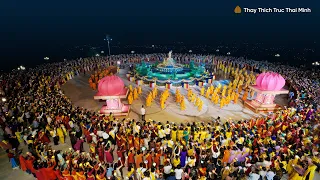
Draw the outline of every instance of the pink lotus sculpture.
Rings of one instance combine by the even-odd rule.
[[[98,91],[94,97],[94,99],[99,100],[105,100],[105,103],[100,110],[100,114],[108,114],[113,113],[114,116],[127,116],[131,107],[127,104],[123,104],[120,99],[126,99],[128,93],[128,89],[125,86],[123,80],[119,77],[115,75],[111,75],[113,76],[107,76],[103,78],[99,81],[98,87]]]
[[[273,91],[277,91],[281,90],[284,86],[285,84],[285,80],[280,74],[272,72],[266,72],[268,73],[263,73],[259,74],[257,78],[256,79],[256,84],[258,88],[262,90]]]
[[[101,95],[110,96],[114,96],[123,94],[126,91],[123,80],[119,77],[114,75],[110,76],[107,76],[103,78],[99,81],[98,88],[98,92],[97,94],[101,96]]]

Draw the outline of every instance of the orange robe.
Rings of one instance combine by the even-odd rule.
[[[135,159],[136,168],[140,168],[140,163],[144,162],[143,161],[143,154],[140,154],[136,155],[136,161]]]
[[[228,163],[228,162],[230,155],[230,150],[226,150],[225,149],[224,154],[222,161],[224,163]]]

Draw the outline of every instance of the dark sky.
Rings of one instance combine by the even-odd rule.
[[[1,61],[18,61],[17,59],[28,61],[37,55],[40,57],[60,50],[72,46],[86,44],[100,44],[105,34],[111,34],[115,40],[122,43],[139,44],[150,43],[155,44],[160,43],[165,44],[174,41],[182,41],[203,44],[217,41],[232,42],[241,42],[245,41],[252,42],[262,42],[288,45],[312,43],[319,40],[319,18],[320,2],[316,0],[270,0],[261,2],[257,0],[238,0],[226,1],[208,0],[204,1],[200,0],[143,1],[137,0],[126,1],[114,0],[80,0],[76,1],[66,0],[62,1],[9,0],[0,2],[0,53]],[[302,14],[234,14],[233,10],[236,5],[252,8],[263,7],[275,7],[279,8],[292,7],[303,7],[312,9],[312,13]]]

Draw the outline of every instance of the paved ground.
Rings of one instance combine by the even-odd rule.
[[[185,111],[181,111],[179,106],[174,102],[174,95],[176,88],[170,90],[172,94],[168,99],[166,103],[166,108],[163,110],[160,109],[159,100],[159,96],[151,106],[146,108],[146,119],[153,119],[157,121],[165,121],[169,120],[178,123],[183,122],[204,121],[208,121],[213,118],[220,116],[222,120],[230,119],[237,120],[246,119],[250,118],[254,116],[259,116],[264,114],[257,114],[243,107],[243,104],[239,97],[239,102],[236,104],[230,104],[220,109],[219,105],[215,105],[205,98],[201,97],[204,102],[203,109],[199,112],[193,104],[185,100],[187,109]],[[71,100],[75,105],[89,109],[94,111],[98,111],[104,102],[102,101],[94,100],[93,97],[96,92],[91,89],[88,84],[89,74],[83,76],[79,76],[67,82],[62,88],[64,92]],[[140,99],[134,101],[133,105],[131,105],[131,109],[130,113],[128,117],[135,119],[139,117],[141,105],[145,104],[145,100],[147,95],[152,89],[148,86],[143,86],[143,94],[138,98]],[[126,70],[121,70],[119,75],[123,80],[126,86],[132,85],[134,87],[138,86],[134,83],[129,81],[125,78]],[[281,104],[285,103],[285,96],[280,96],[276,98]],[[193,91],[198,94],[200,94],[200,87],[192,87]],[[179,88],[180,92],[186,96],[187,92],[184,88]],[[159,87],[159,94],[165,89],[163,87]]]

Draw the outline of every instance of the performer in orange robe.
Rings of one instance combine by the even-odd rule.
[[[129,135],[128,137],[128,141],[129,149],[134,148],[134,144],[133,139],[134,139],[133,135]]]
[[[248,92],[247,90],[246,90],[242,98],[243,101],[246,101],[247,100]]]
[[[148,152],[145,157],[145,159],[149,162],[147,164],[147,168],[150,169],[152,165],[153,161],[152,160],[152,154],[151,156],[150,152]]]
[[[130,164],[134,164],[135,162],[134,158],[134,154],[131,149],[128,154],[128,167]]]
[[[224,157],[223,155],[222,163],[228,163],[228,161],[230,157],[230,148],[228,147],[224,152]]]
[[[238,104],[237,103],[239,97],[239,93],[236,93],[234,97],[234,104]]]
[[[140,168],[140,163],[144,162],[143,161],[143,154],[139,152],[141,151],[137,151],[137,153],[135,157],[136,157],[135,160],[136,158],[135,162],[136,168]]]
[[[140,150],[140,138],[136,136],[135,138],[134,136],[134,147],[136,151],[139,150]]]

